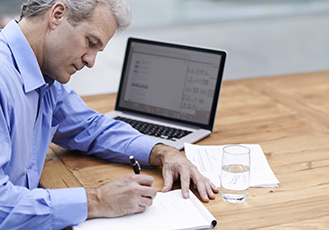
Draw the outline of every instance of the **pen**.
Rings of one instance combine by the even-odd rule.
[[[140,174],[140,170],[141,168],[139,162],[135,160],[134,156],[131,156],[129,157],[130,163],[135,173],[136,174]]]

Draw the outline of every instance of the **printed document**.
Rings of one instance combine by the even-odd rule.
[[[197,167],[201,174],[208,178],[218,187],[220,187],[220,171],[222,158],[222,154],[223,148],[227,145],[213,146],[206,146],[196,145],[185,143],[185,153],[187,158]],[[251,164],[250,171],[250,187],[278,187],[279,182],[271,169],[269,165],[262,149],[260,145],[256,144],[242,144],[251,150],[250,157]]]

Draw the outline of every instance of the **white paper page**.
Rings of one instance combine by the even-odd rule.
[[[185,143],[185,153],[187,158],[197,167],[201,174],[208,178],[218,187],[220,187],[220,170],[222,158],[222,152],[225,145],[217,146],[206,146],[196,145]],[[256,144],[242,144],[251,150],[251,156],[250,179],[250,187],[278,187],[279,182],[271,169],[263,152],[260,145]]]
[[[151,207],[147,208],[145,212],[116,218],[101,218],[88,220],[78,225],[73,227],[73,230],[89,230],[94,229],[101,230],[116,229],[125,230],[136,229],[151,230],[158,229],[156,230],[181,229],[193,229],[197,226],[205,228],[205,227],[210,228],[212,222],[216,220],[212,215],[203,205],[194,194],[190,190],[190,199],[184,199],[182,196],[181,189],[163,193],[159,192],[153,202]]]

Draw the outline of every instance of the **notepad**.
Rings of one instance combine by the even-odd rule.
[[[181,189],[165,192],[167,193],[158,192],[153,202],[153,204],[142,213],[135,214],[114,218],[101,218],[88,220],[78,225],[73,227],[73,230],[89,230],[93,229],[102,230],[114,229],[127,230],[135,229],[146,230],[193,229],[208,229],[216,227],[217,222],[215,218],[195,195],[190,190],[188,199],[183,199]]]
[[[201,174],[209,179],[218,187],[220,187],[220,170],[222,158],[222,153],[224,145],[215,146],[210,146],[196,145],[185,143],[185,153],[187,158],[197,167]],[[250,187],[278,187],[279,182],[270,167],[267,161],[263,151],[259,144],[242,144],[251,150],[250,157],[251,166],[250,169]]]

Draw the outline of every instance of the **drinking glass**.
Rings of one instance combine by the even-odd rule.
[[[228,145],[223,148],[222,158],[221,175],[221,195],[224,201],[231,203],[240,203],[244,202],[247,198],[249,192],[250,176],[250,149],[242,145]]]

